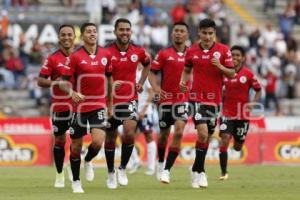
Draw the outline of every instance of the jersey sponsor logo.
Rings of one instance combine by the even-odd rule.
[[[278,160],[285,161],[299,162],[300,160],[300,137],[295,141],[287,141],[281,142],[276,146],[275,155]]]
[[[245,83],[247,82],[247,77],[243,76],[242,75],[239,79],[240,82],[244,84]]]
[[[79,63],[82,64],[86,64],[88,63],[84,60],[83,60]]]
[[[99,65],[98,61],[92,61],[91,64],[93,66],[98,66]]]
[[[122,62],[126,62],[127,61],[127,57],[124,57],[119,60]]]
[[[221,55],[221,53],[217,51],[213,53],[213,57],[217,59],[220,59]]]
[[[137,62],[138,60],[138,55],[134,54],[130,56],[132,57],[130,58],[132,62]]]
[[[202,59],[210,59],[210,55],[202,55]]]
[[[38,152],[36,147],[34,145],[30,144],[15,144],[15,143],[11,137],[4,135],[0,135],[0,166],[3,165],[10,165],[12,164],[20,166],[28,165],[32,164],[36,161]]]
[[[178,62],[185,62],[185,59],[183,58],[178,58]]]

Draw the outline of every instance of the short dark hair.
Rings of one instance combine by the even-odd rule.
[[[172,30],[176,27],[174,26],[180,25],[185,26],[188,31],[189,31],[189,26],[184,22],[177,22],[173,24]]]
[[[245,50],[242,46],[236,45],[235,45],[231,47],[231,51],[236,50],[240,51],[240,52],[242,55],[243,56],[247,55],[246,54]]]
[[[68,27],[72,29],[75,34],[75,30],[73,26],[69,24],[63,24],[59,26],[58,33],[60,33],[60,32],[63,28]]]
[[[202,20],[199,22],[199,29],[206,28],[211,28],[209,27],[216,29],[216,24],[214,20],[207,18]]]
[[[85,31],[86,27],[91,26],[93,26],[97,28],[96,24],[89,22],[85,23],[83,23],[80,28],[80,29],[81,34]]]
[[[120,22],[121,23],[128,23],[130,26],[131,28],[131,23],[128,19],[124,18],[118,18],[115,23],[114,27],[116,30]]]

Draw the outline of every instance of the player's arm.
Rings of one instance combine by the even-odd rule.
[[[182,72],[180,81],[179,86],[181,91],[183,92],[187,92],[188,90],[187,82],[190,80],[190,77],[192,73],[192,67],[187,65],[185,65],[183,72]]]
[[[53,82],[49,79],[48,78],[49,76],[48,75],[40,74],[39,75],[38,79],[37,77],[37,82],[38,86],[43,88],[47,88],[51,87],[52,83]]]
[[[40,70],[39,77],[37,79],[37,85],[40,87],[44,88],[48,88],[55,84],[58,84],[58,81],[53,81],[50,79],[48,78],[51,76],[52,72],[52,67],[54,64],[53,60],[51,56],[49,56],[44,62]]]
[[[108,115],[109,119],[111,117],[113,113],[112,112],[112,95],[113,79],[111,75],[110,76],[106,76],[107,78],[107,103]]]
[[[234,78],[235,74],[235,70],[232,68],[225,67],[225,66],[221,64],[219,59],[215,58],[214,57],[211,61],[213,65],[217,67],[217,68],[221,70],[221,71],[226,77],[232,79],[230,78]]]
[[[256,102],[258,102],[262,95],[262,91],[261,86],[256,77],[253,75],[250,82],[251,86],[255,92],[255,94],[252,100],[250,100],[249,104],[248,102],[248,107],[249,111],[252,111],[253,107],[254,106]]]

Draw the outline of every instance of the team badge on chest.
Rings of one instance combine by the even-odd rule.
[[[130,58],[132,62],[137,62],[138,60],[138,56],[135,54],[133,54],[133,56],[132,54]]]
[[[101,61],[102,65],[107,65],[107,58],[102,58]]]

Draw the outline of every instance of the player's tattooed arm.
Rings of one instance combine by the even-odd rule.
[[[59,88],[66,93],[72,98],[73,102],[77,103],[84,100],[85,98],[85,96],[83,94],[76,92],[72,89],[72,85],[69,81],[70,77],[68,76],[62,76],[62,80],[59,83]]]

